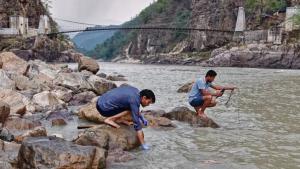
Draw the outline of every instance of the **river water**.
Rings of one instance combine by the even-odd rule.
[[[193,128],[187,124],[179,122],[175,122],[178,128],[171,130],[157,130],[148,128],[144,129],[146,142],[151,145],[151,150],[146,152],[138,150],[132,152],[136,159],[129,162],[112,164],[109,168],[129,168],[150,169],[165,168],[192,169],[196,168],[213,169],[246,169],[285,168],[287,169],[300,168],[300,70],[253,69],[245,68],[213,68],[219,73],[214,83],[220,85],[232,84],[240,88],[235,91],[228,106],[224,106],[230,92],[226,92],[219,100],[219,104],[215,107],[206,110],[207,115],[215,120],[222,127],[218,129],[204,128]],[[131,64],[101,63],[101,72],[108,74],[115,72],[123,74],[129,80],[127,83],[142,89],[146,88],[151,89],[155,92],[158,101],[147,109],[162,109],[168,111],[178,106],[186,106],[190,107],[187,102],[187,94],[177,93],[176,90],[182,85],[203,76],[209,68],[205,68],[194,66],[139,65]]]

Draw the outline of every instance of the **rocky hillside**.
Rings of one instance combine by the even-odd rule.
[[[176,45],[181,42],[189,36],[184,32],[177,31],[173,32],[167,31],[146,31],[121,31],[117,32],[114,36],[101,45],[97,46],[94,51],[94,55],[100,58],[107,59],[111,59],[119,55],[125,56],[128,54],[133,58],[137,58],[143,55],[147,55],[157,53],[165,53],[173,50]],[[135,19],[124,24],[125,27],[146,26],[171,27],[187,27],[189,19],[191,15],[191,10],[192,0],[178,1],[180,0],[159,0],[142,11]]]
[[[0,37],[0,51],[11,51],[23,58],[27,60],[34,59],[38,59],[46,61],[58,61],[60,62],[69,61],[67,62],[74,61],[74,58],[72,58],[74,51],[72,51],[73,45],[65,36],[59,35],[58,37],[54,37],[50,38],[46,36],[33,37],[29,38],[17,37]],[[50,15],[46,7],[47,5],[40,0],[0,0],[0,27],[7,28],[9,27],[9,16],[23,16],[29,18],[29,28],[38,28],[39,25],[40,15],[47,15],[50,19],[51,31],[56,33],[57,29],[57,24],[53,20]]]
[[[141,12],[139,16],[123,25],[124,26],[137,26],[146,27],[150,26],[163,27],[187,27],[231,31],[235,30],[235,26],[239,7],[244,6],[246,14],[246,29],[251,30],[266,29],[278,25],[284,21],[285,17],[285,10],[287,6],[294,6],[300,3],[296,0],[225,0],[227,1],[219,0],[214,1],[206,0],[189,0],[185,1],[173,0],[159,0]],[[171,31],[146,30],[144,31],[119,31],[114,36],[95,48],[92,54],[98,58],[115,61],[128,62],[155,63],[172,64],[197,64],[206,65],[208,59],[212,57],[212,52],[216,49],[226,46],[228,48],[240,46],[233,41],[233,33],[211,32],[201,32],[193,31],[189,32]],[[288,35],[284,37],[288,42],[292,36]],[[298,42],[293,40],[293,44]]]

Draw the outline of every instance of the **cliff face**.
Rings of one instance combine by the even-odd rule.
[[[236,20],[239,7],[244,5],[244,0],[213,0],[215,1],[207,0],[193,0],[192,5],[193,6],[192,11],[192,16],[190,22],[191,27],[195,28],[208,29],[218,30],[231,31],[235,29]],[[222,46],[227,43],[232,39],[232,33],[210,32],[196,32],[192,34],[190,41],[193,51],[210,50],[209,49],[218,47]]]
[[[120,58],[124,58],[129,57],[135,59],[141,59],[141,56],[146,55],[153,55],[157,53],[167,53],[177,51],[187,50],[188,47],[185,42],[189,35],[188,32],[182,31],[172,31],[150,30],[144,30],[142,31],[121,31],[117,32],[114,36],[101,45],[98,45],[94,51],[93,56],[109,60],[117,56]],[[147,8],[142,11],[137,17],[123,25],[125,27],[188,27],[192,9],[192,0],[159,0]]]
[[[130,59],[141,60],[145,63],[161,62],[162,58],[166,58],[162,60],[171,60],[163,63],[172,63],[175,59],[188,60],[195,60],[200,61],[207,58],[207,51],[223,46],[232,39],[232,33],[207,32],[185,31],[172,31],[147,30],[143,31],[132,31],[129,33],[119,33],[120,35],[126,41],[113,48],[109,48],[110,45],[115,44],[121,38],[114,38],[114,36],[103,45],[99,45],[94,52],[94,56],[110,60],[118,56],[115,60]],[[244,0],[213,0],[189,0],[185,1],[173,0],[160,0],[153,4],[147,8],[136,18],[132,21],[128,22],[130,26],[134,22],[134,26],[145,27],[155,26],[156,27],[188,27],[204,29],[212,29],[228,31],[234,30],[236,22],[238,7],[243,6],[244,4]],[[195,58],[193,52],[201,52],[199,55],[200,58]],[[116,51],[118,52],[104,53],[103,55],[103,51]],[[161,11],[157,10],[157,6],[162,6]],[[205,52],[204,57],[202,51]],[[179,53],[183,55],[178,56]],[[165,57],[170,56],[169,59]]]

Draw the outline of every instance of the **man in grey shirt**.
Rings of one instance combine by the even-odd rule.
[[[233,90],[237,87],[232,87],[216,86],[212,84],[212,83],[217,75],[217,73],[213,70],[209,70],[204,78],[200,78],[196,80],[196,81],[193,85],[191,91],[190,91],[188,100],[190,105],[194,107],[196,111],[197,115],[204,119],[208,119],[204,112],[207,107],[212,107],[216,106],[216,98],[222,96],[225,90]],[[216,93],[212,93],[207,89],[212,88],[218,91],[214,92]]]

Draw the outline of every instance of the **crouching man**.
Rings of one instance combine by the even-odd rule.
[[[147,150],[150,148],[147,144],[145,144],[144,138],[144,134],[142,128],[141,121],[147,127],[148,122],[141,114],[139,109],[141,104],[144,107],[148,106],[151,104],[155,103],[155,97],[154,93],[150,90],[146,89],[140,91],[136,88],[131,86],[121,86],[123,87],[116,88],[107,92],[100,97],[97,101],[96,105],[97,109],[102,116],[107,117],[104,122],[107,124],[117,128],[121,127],[115,122],[120,118],[129,114],[131,115],[133,121],[134,127],[137,133],[137,137],[141,145],[142,149]],[[130,121],[121,121],[125,124],[130,125]]]

